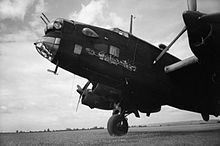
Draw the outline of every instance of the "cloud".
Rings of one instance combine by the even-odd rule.
[[[91,0],[86,6],[82,4],[81,7],[82,7],[80,11],[78,12],[75,11],[69,15],[69,17],[70,19],[85,23],[87,24],[96,25],[107,28],[114,27],[125,27],[127,23],[123,22],[125,21],[115,13],[113,12],[109,12],[108,1],[106,0]]]
[[[2,31],[6,30],[6,26],[2,23],[0,23],[0,32],[4,32]]]
[[[31,16],[27,24],[26,20],[25,22],[21,22],[19,23],[17,22],[15,23],[19,25],[16,25],[9,24],[9,22],[3,20],[1,24],[0,25],[0,32],[2,32],[0,35],[0,42],[16,42],[35,41],[41,36],[42,36],[45,25],[41,20],[39,16],[40,16],[41,12],[45,12],[47,10],[46,5],[47,4],[43,1],[45,0],[40,0],[33,3],[33,5],[34,11],[28,16]],[[10,18],[14,19],[12,18],[19,16],[17,15],[13,17],[11,16]],[[30,5],[32,3],[26,3],[26,5]],[[10,25],[10,27],[7,27],[7,25]],[[19,3],[14,1],[13,1],[15,3]],[[20,18],[18,19],[22,19],[24,18]],[[25,13],[25,11],[22,12]],[[12,23],[14,24],[14,22]],[[28,24],[30,25],[27,25]]]
[[[206,1],[208,0],[200,0],[202,1],[198,1],[197,10],[201,12],[210,14],[211,13],[216,13],[220,12],[220,1],[218,0]]]
[[[17,32],[10,33],[8,34],[0,35],[0,42],[21,42],[32,41],[36,41],[38,37],[37,36],[37,35],[28,29],[24,29],[26,30],[21,30]]]
[[[87,80],[73,76],[74,75],[60,68],[58,69],[59,77],[45,71],[49,68],[53,70],[54,65],[39,55],[35,49],[33,43],[27,42],[5,42],[0,44],[0,50],[2,54],[0,58],[0,98],[0,130],[7,131],[8,130],[15,131],[16,127],[23,130],[41,130],[45,127],[55,129],[65,129],[66,127],[76,127],[80,126],[82,119],[86,121],[88,111],[88,107],[80,106],[78,114],[75,112],[77,101],[79,96],[76,90],[76,85],[78,84],[82,86]],[[85,124],[85,126],[91,127],[101,120],[94,120],[94,122]],[[70,121],[63,121],[63,119],[67,119]],[[76,120],[78,125],[74,125]],[[80,114],[83,119],[75,117],[80,117]],[[20,121],[16,123],[13,121]],[[94,118],[92,114],[90,115]]]
[[[18,19],[23,20],[25,15],[27,11],[29,6],[32,4],[33,4],[34,0],[4,0],[0,2],[0,19],[8,19],[6,18],[13,19]]]
[[[103,17],[103,10],[106,5],[106,1],[104,0],[102,0],[96,1],[93,0],[86,6],[82,4],[82,8],[79,13],[75,12],[74,13],[70,15],[70,18],[76,19],[78,21],[90,24],[94,23],[98,17],[101,18]]]
[[[35,13],[41,13],[45,11],[46,9],[46,4],[44,0],[39,0],[35,7]]]
[[[0,113],[5,113],[10,114],[11,112],[8,108],[8,107],[4,105],[0,105]]]
[[[9,127],[13,125],[13,119],[17,121],[22,117],[24,119],[24,123],[28,123],[25,121],[29,118],[33,120],[39,116],[43,118],[53,116],[53,114],[46,115],[45,111],[51,112],[57,109],[62,109],[61,104],[65,100],[59,97],[64,97],[60,90],[62,90],[64,83],[59,80],[60,79],[56,80],[52,75],[45,72],[47,66],[50,65],[53,67],[50,63],[41,57],[40,56],[35,49],[33,43],[27,42],[12,42],[8,43],[4,42],[5,43],[0,43],[0,50],[3,55],[1,56],[0,61],[0,83],[0,116],[1,114],[0,123],[0,129],[2,129],[4,124],[10,124],[6,127]],[[61,89],[57,92],[52,92],[56,88]],[[54,80],[57,81],[54,86]],[[3,122],[6,120],[8,122]],[[61,100],[61,102],[57,101]]]
[[[41,0],[37,1],[37,2],[35,6],[35,10],[33,14],[32,13],[32,18],[29,23],[29,24],[31,27],[31,31],[35,32],[38,35],[42,35],[45,25],[40,18],[40,16],[42,12],[46,12],[47,10],[47,4],[44,0]]]

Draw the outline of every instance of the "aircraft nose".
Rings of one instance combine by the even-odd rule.
[[[61,40],[60,38],[50,37],[43,37],[36,42],[34,44],[36,48],[36,49],[42,56],[50,61],[52,61],[55,56],[56,55],[59,48],[60,40]]]

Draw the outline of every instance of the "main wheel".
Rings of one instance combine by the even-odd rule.
[[[114,115],[109,118],[107,126],[108,131],[111,136],[120,136],[125,135],[128,131],[128,124],[127,119],[124,119],[126,118],[122,115],[116,114],[118,115]]]

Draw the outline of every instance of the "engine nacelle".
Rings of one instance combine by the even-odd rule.
[[[98,83],[94,89],[93,90],[89,89],[86,89],[86,91],[84,95],[83,96],[82,100],[82,104],[89,106],[91,108],[96,108],[106,110],[113,110],[114,108],[114,104],[119,102],[120,100],[120,96],[121,92],[118,90],[114,88],[101,84]]]

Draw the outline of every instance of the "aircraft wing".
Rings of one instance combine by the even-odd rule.
[[[215,75],[212,70],[207,69],[204,65],[200,63],[196,56],[192,56],[194,57],[191,57],[181,61],[165,67],[165,71],[168,76],[169,76],[171,81],[174,85],[178,91],[172,91],[176,93],[172,93],[178,96],[174,97],[176,98],[171,97],[170,107],[171,106],[175,107],[177,108],[201,113],[202,111],[209,112],[208,109],[211,110],[210,113],[213,111],[220,110],[219,107],[218,101],[220,101],[219,91],[220,87],[220,84],[217,83],[215,79]]]
[[[210,80],[207,78],[209,73],[205,69],[199,62],[197,57],[193,56],[186,59],[170,65],[165,67],[164,70],[165,72],[176,85],[181,86],[188,87],[192,85],[196,86],[197,87],[201,86],[201,84],[206,84]]]

